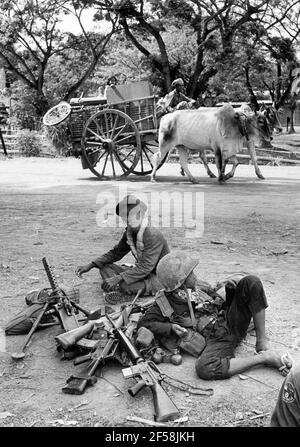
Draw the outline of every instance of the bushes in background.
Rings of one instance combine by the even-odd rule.
[[[41,138],[39,132],[24,129],[19,131],[16,140],[15,144],[16,148],[22,155],[26,157],[30,157],[34,156],[36,157],[40,156],[41,150]]]

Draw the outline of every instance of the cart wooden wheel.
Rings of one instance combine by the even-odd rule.
[[[154,154],[157,152],[158,148],[158,143],[155,139],[155,141],[150,141],[146,142],[142,141],[141,150],[141,155],[136,166],[133,171],[134,174],[142,176],[143,175],[147,175],[151,173],[153,168],[153,164],[152,159]],[[158,169],[163,165],[167,158],[167,154],[162,161],[160,163],[157,169]]]
[[[102,179],[118,179],[129,175],[134,169],[140,157],[141,151],[141,141],[139,132],[133,120],[126,114],[121,111],[114,109],[104,109],[91,116],[87,121],[83,131],[81,143],[83,160],[91,171],[98,177]]]

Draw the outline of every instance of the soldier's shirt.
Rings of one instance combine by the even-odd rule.
[[[285,379],[280,390],[277,402],[271,418],[271,427],[300,427],[300,364],[298,364],[292,368],[290,372]]]

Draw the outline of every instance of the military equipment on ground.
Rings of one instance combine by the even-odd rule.
[[[98,319],[94,319],[81,326],[78,325],[77,327],[55,337],[56,343],[60,346],[65,350],[69,349],[91,333],[95,327],[101,325],[105,327],[105,319],[108,324],[108,321],[105,315]],[[128,322],[128,318],[131,313],[136,302],[142,292],[141,288],[137,293],[132,302],[128,305],[123,307],[122,311],[111,314],[111,318],[115,318],[116,320],[114,323],[119,327]],[[84,311],[80,306],[76,305],[78,307]],[[90,316],[93,315],[89,313]]]
[[[92,386],[97,382],[97,378],[95,374],[99,366],[103,366],[106,360],[116,357],[116,351],[118,347],[118,341],[111,336],[104,347],[99,346],[93,354],[82,357],[80,362],[78,359],[76,364],[79,364],[89,360],[91,360],[87,374],[79,375],[72,375],[67,379],[67,383],[62,389],[63,392],[67,394],[74,394],[79,395],[83,394],[87,386]]]
[[[68,350],[84,337],[89,335],[93,330],[96,324],[92,321],[90,321],[85,324],[81,326],[64,333],[59,335],[55,337],[55,339],[58,345],[62,347],[64,350]]]
[[[42,310],[39,315],[36,319],[31,329],[26,338],[21,350],[17,352],[12,353],[11,356],[14,360],[19,360],[24,358],[25,356],[25,349],[27,346],[32,337],[33,333],[35,332],[39,325],[49,306],[50,305],[47,301],[44,305]]]
[[[100,340],[95,351],[86,355],[78,357],[74,360],[74,365],[79,365],[88,361],[90,361],[88,372],[82,375],[72,375],[67,379],[67,383],[62,389],[63,392],[69,394],[82,394],[88,385],[94,385],[97,381],[95,374],[99,366],[103,366],[108,359],[115,359],[123,366],[125,366],[127,359],[118,351],[119,341],[110,334],[104,347]],[[71,347],[74,343],[78,343],[81,337],[88,335],[96,326],[100,326],[105,327],[104,319],[102,318],[97,321],[91,321],[81,327],[56,337],[56,341],[65,349]],[[137,300],[142,292],[141,288],[137,293],[130,305],[124,307],[122,311],[111,314],[111,317],[115,317],[115,322],[105,314],[106,321],[118,328],[128,321],[128,318]]]
[[[179,411],[178,409],[166,392],[159,383],[159,375],[157,376],[154,371],[157,371],[156,366],[153,362],[146,362],[134,346],[121,329],[117,328],[114,322],[107,316],[113,327],[121,346],[127,353],[134,365],[122,370],[123,376],[126,378],[134,377],[139,379],[136,384],[128,390],[128,391],[131,396],[135,396],[139,392],[146,386],[149,386],[153,394],[154,410],[154,417],[157,422],[161,422],[176,419],[179,415]]]
[[[52,289],[53,293],[51,304],[51,310],[58,319],[62,328],[66,332],[72,331],[77,328],[81,329],[80,325],[76,316],[80,309],[86,316],[90,315],[90,313],[69,299],[67,295],[63,293],[61,289],[58,285],[56,278],[54,274],[53,269],[49,264],[45,256],[42,260],[50,285]],[[95,341],[86,339],[81,337],[76,344],[76,348],[89,349],[95,349],[96,345]]]

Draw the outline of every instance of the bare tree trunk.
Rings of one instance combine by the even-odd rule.
[[[289,134],[293,134],[295,133],[294,122],[294,110],[291,110],[290,123],[290,127],[288,132]]]
[[[290,101],[290,109],[291,113],[290,118],[290,127],[288,132],[289,134],[293,134],[295,133],[294,122],[294,116],[296,108],[296,100],[293,96]]]
[[[246,85],[249,95],[250,99],[250,103],[253,107],[255,111],[258,111],[259,109],[259,105],[256,96],[254,92],[250,81],[250,77],[249,68],[248,66],[244,66],[245,78]]]

